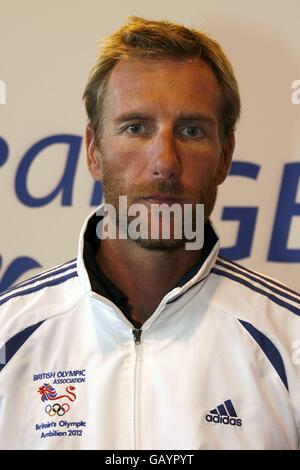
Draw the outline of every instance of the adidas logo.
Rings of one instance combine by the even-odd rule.
[[[206,416],[206,421],[211,422],[228,425],[229,424],[232,426],[242,426],[242,420],[238,417],[234,407],[231,400],[226,400],[224,403],[211,410]]]

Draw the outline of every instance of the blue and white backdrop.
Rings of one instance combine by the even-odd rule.
[[[249,267],[276,278],[299,290],[300,286],[300,127],[300,3],[296,0],[277,1],[269,0],[242,1],[238,0],[186,0],[182,2],[153,0],[149,2],[138,0],[54,0],[50,2],[43,0],[2,0],[0,4],[0,209],[1,213],[0,264],[0,291],[41,270],[76,257],[78,235],[83,219],[101,199],[101,189],[94,184],[86,168],[83,135],[86,119],[81,98],[89,69],[96,55],[97,40],[116,29],[128,16],[137,15],[157,19],[170,19],[201,29],[215,37],[223,46],[234,66],[240,86],[243,108],[237,135],[237,145],[230,176],[221,188],[213,219],[221,235],[223,254]]]

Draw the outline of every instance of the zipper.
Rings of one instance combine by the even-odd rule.
[[[139,345],[141,343],[141,339],[142,329],[140,328],[135,328],[131,331],[133,331],[133,335],[134,339],[136,345]]]
[[[133,449],[136,450],[138,449],[139,424],[140,414],[139,410],[140,406],[140,375],[142,346],[141,341],[142,329],[138,328],[134,328],[132,331],[135,347],[135,358],[134,375],[133,412]]]

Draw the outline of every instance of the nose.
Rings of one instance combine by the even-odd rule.
[[[149,149],[150,159],[150,163],[149,168],[151,177],[155,179],[167,180],[170,179],[175,179],[181,174],[181,164],[175,138],[171,129],[165,129],[158,133],[153,141]]]

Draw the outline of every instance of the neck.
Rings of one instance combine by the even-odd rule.
[[[128,297],[128,301],[131,307],[131,315],[133,320],[138,324],[143,324],[152,314],[168,291],[172,289],[183,275],[201,258],[201,251],[186,250],[185,247],[170,251],[162,251],[145,249],[132,240],[115,240],[105,239],[101,241],[100,248],[96,256],[97,261],[108,278]]]

